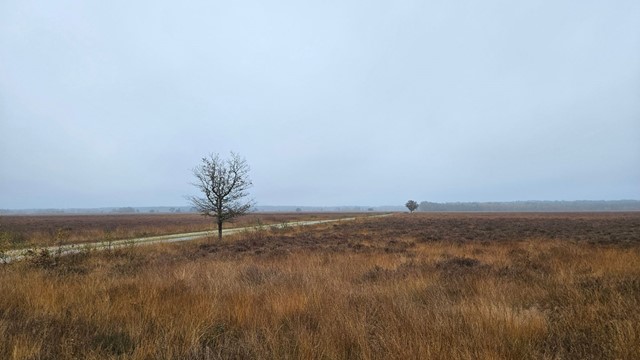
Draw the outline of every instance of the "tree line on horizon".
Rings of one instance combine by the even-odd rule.
[[[418,211],[425,212],[450,211],[507,212],[532,212],[593,211],[640,211],[640,201],[636,200],[582,200],[578,201],[525,201],[503,202],[456,202],[440,203],[423,201],[419,204]]]

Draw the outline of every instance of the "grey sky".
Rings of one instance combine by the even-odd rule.
[[[205,153],[237,151],[252,166],[253,198],[261,205],[369,205],[402,204],[408,199],[436,201],[495,201],[542,199],[640,199],[640,2],[636,0],[430,1],[56,1],[3,0],[0,9],[0,208],[185,205],[184,195],[193,194],[191,170]]]

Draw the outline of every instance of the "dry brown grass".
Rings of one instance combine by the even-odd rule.
[[[305,228],[241,234],[218,243],[169,244],[49,259],[34,259],[0,268],[0,358],[15,359],[212,359],[221,358],[294,359],[419,359],[632,359],[640,357],[640,215],[550,215],[546,217],[523,215],[432,215],[414,214]],[[517,233],[515,226],[526,234],[544,222],[551,224],[548,236],[503,237],[498,234]],[[449,228],[447,239],[432,239],[432,234]],[[598,231],[580,230],[584,220]],[[601,232],[608,239],[623,237],[618,241],[598,241]],[[583,233],[596,234],[591,238],[581,237]]]

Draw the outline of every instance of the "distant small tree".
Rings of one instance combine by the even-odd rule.
[[[419,205],[418,204],[417,202],[413,200],[409,200],[405,205],[410,211],[411,213],[417,209]]]
[[[207,157],[202,158],[202,164],[194,169],[193,173],[197,181],[192,184],[203,193],[204,197],[191,196],[189,199],[198,212],[205,216],[210,216],[216,219],[218,230],[218,238],[222,239],[223,222],[245,214],[251,209],[252,202],[243,200],[248,195],[247,191],[252,185],[249,175],[249,167],[245,159],[232,152],[230,158],[224,160],[217,154],[211,154]]]

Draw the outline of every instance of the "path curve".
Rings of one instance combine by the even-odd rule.
[[[217,231],[203,231],[196,232],[138,238],[109,241],[92,242],[55,246],[36,248],[30,248],[6,251],[0,254],[0,263],[6,264],[12,262],[21,260],[29,256],[43,252],[59,256],[77,253],[84,251],[113,249],[130,246],[137,246],[160,243],[166,243],[187,241],[191,241],[211,236],[217,236]],[[352,220],[388,216],[393,214],[382,214],[380,215],[374,215],[324,220],[315,220],[288,222],[276,224],[243,227],[239,228],[223,229],[222,234],[224,236],[247,231],[255,231],[269,229],[275,229],[287,227],[294,227],[314,225],[335,222],[354,221]]]

